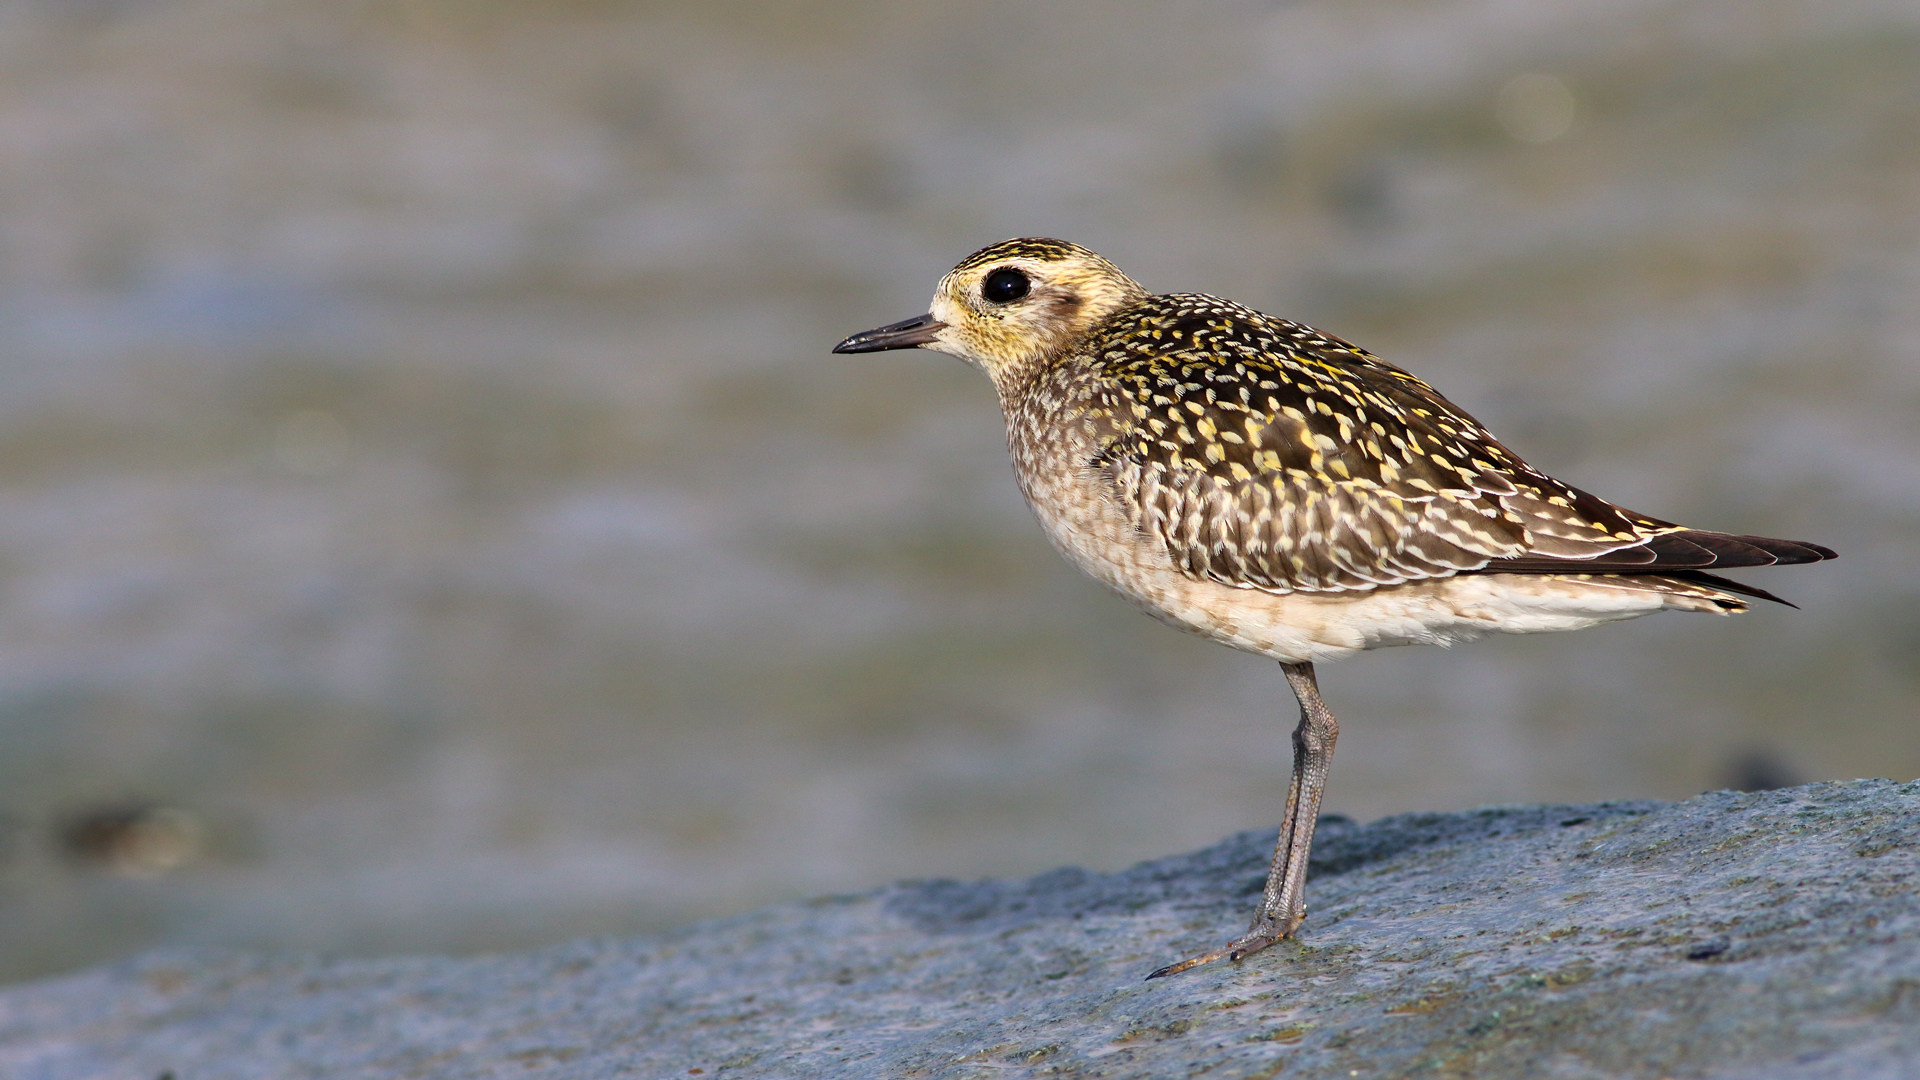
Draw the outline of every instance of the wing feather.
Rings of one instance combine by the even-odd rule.
[[[1832,558],[1832,552],[1817,545],[1691,530],[1623,509],[1535,470],[1420,379],[1341,340],[1210,297],[1175,293],[1160,297],[1107,327],[1090,354],[1101,378],[1076,382],[1103,397],[1082,406],[1082,414],[1102,418],[1094,467],[1141,533],[1159,539],[1177,567],[1189,576],[1278,593],[1352,591],[1470,572],[1650,573]]]

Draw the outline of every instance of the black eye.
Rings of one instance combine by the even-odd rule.
[[[982,296],[990,302],[997,304],[1006,304],[1026,296],[1030,289],[1030,282],[1027,276],[1019,270],[1011,268],[1000,268],[987,275],[982,286]]]

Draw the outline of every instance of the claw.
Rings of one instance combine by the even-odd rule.
[[[1203,953],[1157,969],[1146,977],[1148,981],[1173,975],[1227,956],[1233,951],[1232,946]]]
[[[1278,923],[1269,923],[1265,926],[1256,928],[1247,934],[1223,947],[1198,954],[1158,969],[1146,977],[1147,981],[1174,975],[1222,958],[1238,961],[1291,936],[1301,920],[1295,919],[1291,928],[1282,931]]]

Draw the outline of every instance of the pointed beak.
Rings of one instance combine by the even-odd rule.
[[[833,353],[859,353],[916,347],[932,343],[945,324],[926,314],[852,335],[833,347]]]

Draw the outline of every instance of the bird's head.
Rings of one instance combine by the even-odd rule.
[[[851,336],[835,347],[835,353],[863,352],[920,346],[954,355],[984,369],[998,383],[1023,370],[1130,303],[1147,295],[1145,290],[1103,257],[1070,242],[1041,238],[1007,240],[975,252],[941,279],[928,314]]]

